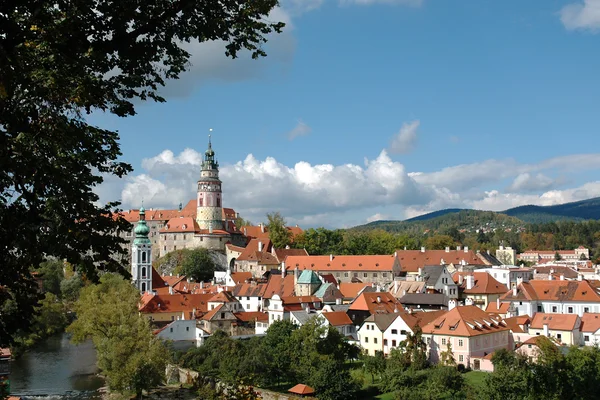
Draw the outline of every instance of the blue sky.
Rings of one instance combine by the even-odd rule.
[[[108,181],[99,191],[102,200],[121,199],[125,208],[138,207],[141,198],[150,206],[170,208],[193,197],[200,153],[205,150],[207,130],[213,127],[213,143],[222,167],[226,204],[258,223],[267,211],[280,210],[290,222],[307,226],[347,227],[380,218],[401,219],[441,208],[464,207],[499,210],[522,204],[553,204],[600,195],[599,169],[600,81],[597,77],[600,66],[600,0],[493,1],[489,0],[286,0],[270,17],[289,23],[284,34],[273,37],[266,47],[269,57],[258,61],[225,59],[220,42],[190,46],[192,70],[164,88],[167,104],[140,103],[137,116],[123,120],[96,114],[91,122],[121,131],[123,158],[136,169],[125,181]]]

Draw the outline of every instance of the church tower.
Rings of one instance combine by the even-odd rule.
[[[206,150],[202,166],[200,178],[198,182],[197,197],[197,214],[196,221],[201,229],[208,229],[210,233],[214,229],[223,229],[222,202],[221,182],[219,178],[218,163],[215,159],[215,154],[212,149],[211,140],[209,135],[208,149]]]
[[[135,238],[132,247],[132,264],[131,269],[133,284],[143,293],[152,291],[152,247],[151,242],[148,236],[150,230],[145,221],[145,210],[142,205],[139,211],[139,220],[135,228]]]

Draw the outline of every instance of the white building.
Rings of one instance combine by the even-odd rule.
[[[197,326],[197,322],[194,318],[193,320],[176,320],[167,325],[157,332],[157,336],[163,340],[167,340],[172,341],[175,348],[182,349],[194,346],[198,347],[204,344],[204,342],[210,335],[201,328]]]
[[[499,282],[507,286],[507,288],[511,288],[513,283],[516,284],[519,278],[524,282],[528,282],[529,280],[533,279],[533,270],[529,268],[521,268],[517,266],[511,265],[504,265],[502,266],[496,266],[489,268],[478,269],[477,272],[486,272]]]

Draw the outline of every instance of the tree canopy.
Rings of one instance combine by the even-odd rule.
[[[286,222],[282,215],[278,212],[274,212],[272,213],[268,213],[267,216],[268,221],[267,226],[270,240],[275,248],[284,248],[292,242],[292,233],[288,230],[286,226]]]
[[[0,2],[0,240],[6,250],[0,254],[0,346],[10,343],[16,330],[27,328],[39,299],[29,268],[40,263],[48,256],[69,260],[90,280],[98,280],[98,271],[127,272],[113,255],[120,253],[122,240],[113,232],[130,229],[128,223],[115,215],[117,201],[99,205],[94,188],[108,176],[122,177],[132,168],[122,161],[118,133],[88,123],[85,115],[95,111],[106,112],[122,117],[134,115],[136,102],[146,100],[165,101],[158,92],[168,79],[176,79],[188,66],[190,55],[182,45],[188,41],[222,41],[226,55],[235,59],[246,50],[254,59],[266,55],[263,45],[270,33],[281,32],[284,23],[267,19],[278,0],[229,0],[220,2],[195,0],[124,2],[102,0],[10,0]]]

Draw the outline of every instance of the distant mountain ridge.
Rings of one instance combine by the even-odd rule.
[[[424,230],[435,229],[444,224],[452,224],[459,228],[467,226],[491,224],[509,227],[522,226],[529,223],[543,223],[561,221],[573,221],[596,220],[600,219],[600,196],[591,199],[549,206],[526,205],[513,208],[500,212],[456,208],[439,210],[402,221],[390,220],[374,221],[370,223],[352,228],[361,230],[380,229],[391,231]]]

